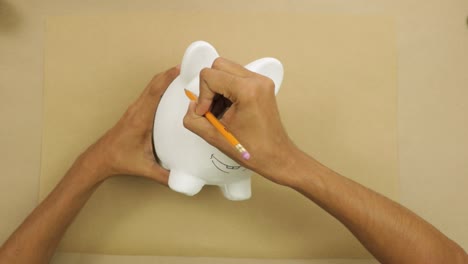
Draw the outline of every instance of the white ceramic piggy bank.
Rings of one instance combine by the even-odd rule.
[[[189,101],[184,92],[186,88],[198,96],[199,92],[199,73],[204,68],[210,68],[215,59],[219,56],[214,48],[208,43],[201,41],[193,42],[187,49],[182,61],[180,74],[170,85],[161,99],[156,114],[154,124],[154,147],[162,166],[170,171],[169,180],[169,187],[175,191],[191,196],[197,194],[204,185],[217,185],[228,200],[242,200],[249,199],[251,195],[251,186],[250,179],[252,172],[238,164],[233,160],[195,134],[183,127],[183,119],[188,107]],[[281,63],[273,58],[264,58],[255,61],[245,66],[249,70],[266,76],[273,80],[276,94],[279,90],[283,77],[283,68]]]

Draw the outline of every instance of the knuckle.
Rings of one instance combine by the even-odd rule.
[[[256,100],[261,96],[261,92],[259,87],[257,86],[251,86],[246,89],[246,93],[247,99],[252,100]]]
[[[262,85],[266,90],[270,91],[274,91],[275,89],[275,85],[272,79],[271,79],[267,77],[262,77],[261,79]]]
[[[161,87],[161,74],[158,74],[154,76],[151,81],[148,88],[150,95],[156,95],[160,93]]]
[[[238,94],[239,100],[244,101],[248,101],[255,97],[256,97],[257,91],[256,92],[257,87],[256,86],[252,81],[253,80],[242,80],[244,81],[239,81],[239,85]]]
[[[149,94],[150,96],[159,97],[161,94],[161,90],[162,92],[161,86],[156,84],[153,84],[149,89]]]
[[[128,117],[130,117],[135,116],[138,110],[137,108],[137,104],[136,103],[132,103],[128,108],[126,113]]]
[[[191,130],[191,123],[187,115],[185,117],[184,115],[183,122],[183,126],[187,129]]]
[[[263,98],[269,94],[274,93],[274,89],[275,87],[274,83],[270,78],[263,76],[257,76],[253,78],[249,78],[246,82],[242,83],[241,87],[243,87],[242,91],[243,97],[244,95],[244,100],[250,100],[257,101],[261,98]]]
[[[164,79],[166,84],[168,84],[174,80],[178,75],[179,74],[179,70],[175,67],[169,69],[165,72],[164,73]]]
[[[254,83],[255,88],[253,89],[257,94],[255,95],[260,96],[266,94],[268,94],[274,92],[275,86],[274,82],[269,78],[265,76],[258,76],[258,77],[253,80],[255,80]]]
[[[139,112],[138,104],[134,103],[133,104],[129,106],[125,114],[125,117],[126,123],[132,126],[137,126],[141,125],[142,121]]]
[[[275,85],[272,79],[263,75],[258,75],[255,79],[256,84],[262,91],[269,92],[274,91]]]
[[[236,76],[234,75],[230,75],[230,79],[227,81],[225,85],[226,89],[224,89],[223,95],[226,97],[231,97],[233,93],[238,90],[239,87],[242,87],[241,83],[240,85],[241,80]]]
[[[225,61],[225,59],[221,57],[219,57],[215,59],[212,65],[212,68],[215,69],[220,69],[224,63]]]
[[[168,70],[163,73],[161,73],[154,75],[149,85],[148,91],[151,96],[161,96],[164,91],[169,85],[177,76],[178,75],[178,71],[175,67]]]
[[[160,73],[153,75],[153,76],[150,83],[153,84],[158,82],[161,76],[161,73]]]
[[[203,68],[200,72],[200,79],[204,79],[208,78],[209,75],[211,70],[210,68],[205,68],[207,67]]]

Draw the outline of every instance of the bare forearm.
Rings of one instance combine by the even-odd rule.
[[[98,184],[89,180],[91,178],[89,174],[94,172],[87,169],[84,165],[82,159],[78,159],[56,187],[26,219],[3,245],[0,252],[0,263],[48,263],[67,228],[79,212],[96,188]]]
[[[376,258],[383,263],[467,263],[466,253],[456,244],[428,223],[407,209],[385,197],[363,186],[332,171],[306,155],[302,153],[297,153],[292,171],[288,172],[296,177],[292,186],[332,215],[345,225]]]
[[[23,263],[33,264],[40,263],[48,263],[63,234],[89,198],[100,183],[112,176],[125,174],[145,177],[167,185],[169,173],[158,165],[153,155],[152,140],[153,118],[161,97],[169,85],[179,75],[179,67],[174,67],[163,73],[155,75],[141,95],[127,110],[118,122],[110,129],[95,143],[88,148],[77,160],[61,181],[41,204],[36,208],[10,237],[0,249],[0,264]]]

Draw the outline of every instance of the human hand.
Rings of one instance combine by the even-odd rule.
[[[217,58],[211,68],[204,68],[200,74],[200,93],[197,102],[191,102],[184,120],[184,126],[204,139],[210,144],[216,147],[242,165],[280,184],[289,185],[288,179],[283,178],[284,173],[277,173],[286,170],[291,161],[290,156],[296,152],[296,148],[287,135],[281,122],[274,92],[274,84],[272,80],[262,75],[250,71],[240,65],[223,58]],[[252,157],[248,160],[243,160],[240,155],[208,121],[203,116],[209,109],[215,114],[225,111],[220,120],[249,152]]]
[[[90,146],[80,158],[88,169],[92,171],[91,175],[96,182],[100,182],[114,175],[133,175],[146,177],[167,185],[168,177],[168,171],[162,168],[155,159],[153,152],[152,136],[154,116],[161,97],[169,85],[179,75],[179,67],[174,67],[162,73],[155,75],[138,99],[132,104],[128,108],[124,114],[117,123],[100,138],[97,142]]]

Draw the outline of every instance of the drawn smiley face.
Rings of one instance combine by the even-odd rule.
[[[220,171],[224,173],[228,173],[240,170],[245,171],[246,169],[239,165],[229,165],[220,161],[213,153],[210,158],[214,166]]]

